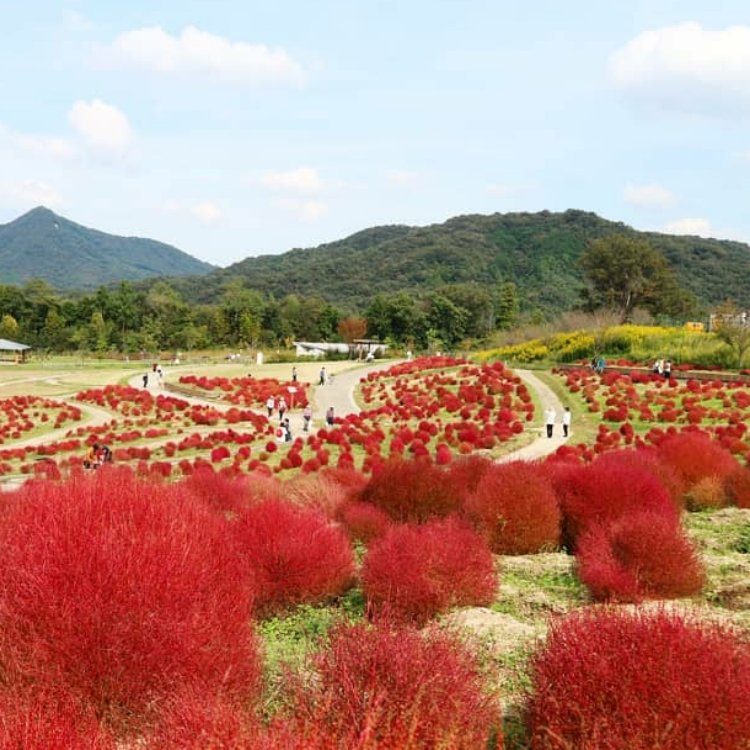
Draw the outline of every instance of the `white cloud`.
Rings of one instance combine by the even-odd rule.
[[[293,214],[299,220],[308,223],[316,222],[328,214],[329,208],[327,204],[322,201],[315,199],[302,200],[286,199],[279,202],[282,207]]]
[[[261,184],[271,189],[310,194],[318,193],[323,189],[324,185],[316,170],[308,167],[302,167],[297,169],[288,171],[270,171],[263,174],[260,178]]]
[[[683,111],[713,114],[724,114],[750,110],[750,26],[734,26],[715,31],[705,29],[698,23],[689,22],[678,25],[642,32],[610,57],[610,73],[616,85],[627,92],[658,105]]]
[[[664,208],[672,206],[676,203],[676,197],[671,191],[657,184],[636,185],[630,184],[625,187],[623,192],[624,200],[629,204],[641,207],[654,208]]]
[[[72,144],[64,138],[17,133],[12,136],[13,142],[20,148],[30,153],[41,156],[58,159],[69,159],[75,156],[75,150]]]
[[[212,224],[218,221],[222,216],[222,211],[217,205],[209,201],[203,201],[190,206],[190,213],[201,222],[205,224]]]
[[[663,227],[663,231],[670,234],[683,235],[691,235],[704,237],[708,237],[712,236],[713,232],[710,222],[704,218],[683,218],[668,223]]]
[[[11,208],[28,209],[41,205],[49,207],[55,207],[64,204],[62,196],[53,186],[46,182],[33,180],[25,180],[18,182],[0,182],[0,202]]]
[[[68,114],[68,120],[74,128],[91,148],[97,152],[120,157],[124,156],[129,150],[133,137],[132,130],[127,118],[117,107],[105,103],[98,99],[94,99],[90,102],[79,100],[74,103]]]
[[[108,50],[107,56],[115,63],[165,75],[185,76],[213,82],[254,85],[281,83],[302,84],[305,79],[305,73],[300,64],[282,49],[273,49],[261,44],[238,42],[189,26],[184,29],[179,36],[171,36],[158,25],[129,31],[119,35]]]

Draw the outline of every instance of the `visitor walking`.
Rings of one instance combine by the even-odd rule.
[[[292,382],[296,383],[298,381],[298,377],[297,370],[296,366],[293,366],[292,371]]]
[[[331,405],[326,412],[325,418],[327,426],[333,426],[335,422],[334,408]]]
[[[278,404],[279,420],[283,423],[285,413],[287,410],[287,405],[285,400],[282,395],[279,399]]]
[[[667,360],[664,365],[663,374],[664,378],[667,379],[671,378],[672,370],[672,364],[671,360]]]
[[[269,396],[266,402],[267,414],[269,420],[272,416],[275,404],[274,396]]]
[[[303,409],[303,417],[304,421],[303,430],[304,432],[308,432],[312,416],[312,410],[309,404]]]
[[[322,367],[320,371],[319,381],[319,385],[325,385],[327,380],[326,368]]]
[[[572,417],[570,409],[571,408],[566,406],[562,415],[562,423],[563,433],[564,437],[568,438],[571,424]]]
[[[292,436],[289,419],[287,417],[282,424],[283,430],[284,442],[292,442]]]
[[[149,375],[148,372],[147,372],[142,375],[143,388],[147,388],[148,386]]]
[[[547,437],[552,439],[553,435],[554,426],[556,418],[556,412],[554,408],[549,407],[544,411],[544,416],[546,428]]]

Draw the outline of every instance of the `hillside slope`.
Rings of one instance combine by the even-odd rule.
[[[0,283],[20,284],[32,278],[40,278],[61,289],[92,289],[104,284],[121,280],[136,280],[161,276],[204,275],[215,268],[169,245],[149,239],[116,236],[82,226],[62,217],[43,207],[38,207],[9,223],[0,226]]]
[[[614,233],[623,233],[646,238],[669,259],[682,285],[693,292],[703,305],[710,306],[730,297],[744,306],[750,306],[750,248],[743,243],[638,232],[623,224],[603,219],[592,213],[569,209],[563,213],[542,212],[459,216],[443,223],[424,227],[384,226],[365,230],[343,240],[307,249],[295,249],[285,253],[248,258],[195,282],[187,279],[179,283],[183,291],[202,301],[216,301],[223,283],[232,276],[245,278],[247,286],[280,297],[290,293],[322,296],[331,302],[353,310],[364,309],[375,294],[402,291],[417,293],[446,284],[472,281],[490,287],[507,280],[517,283],[523,308],[549,312],[569,309],[579,303],[583,277],[577,261],[591,240]]]

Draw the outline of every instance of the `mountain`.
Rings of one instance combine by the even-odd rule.
[[[342,240],[307,249],[294,249],[282,254],[251,257],[199,280],[178,280],[178,288],[197,301],[216,301],[226,280],[241,276],[249,287],[281,297],[290,293],[320,296],[348,310],[364,310],[375,294],[403,291],[415,294],[450,283],[476,282],[489,288],[508,280],[516,283],[523,309],[554,313],[577,306],[584,279],[577,261],[591,240],[618,232],[646,239],[669,260],[682,286],[692,291],[704,306],[712,306],[729,297],[744,307],[750,307],[750,247],[742,243],[637,231],[621,223],[609,221],[589,212],[570,210],[561,213],[543,212],[461,216],[427,227],[384,226],[367,229]]]
[[[42,278],[58,289],[92,289],[104,284],[121,280],[136,280],[161,276],[204,275],[216,267],[198,260],[172,246],[149,239],[116,236],[82,226],[62,217],[43,207],[37,207],[11,222],[0,226],[0,283],[21,284],[32,278]]]

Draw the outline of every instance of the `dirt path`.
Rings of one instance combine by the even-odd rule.
[[[564,437],[561,422],[564,406],[553,391],[530,371],[518,369],[514,371],[537,396],[541,404],[541,414],[537,414],[533,427],[526,428],[538,432],[538,437],[530,444],[499,459],[500,463],[516,460],[533,460],[545,457],[553,453],[569,439]],[[556,414],[556,419],[552,438],[547,438],[544,422],[544,411],[550,407],[554,409]]]

